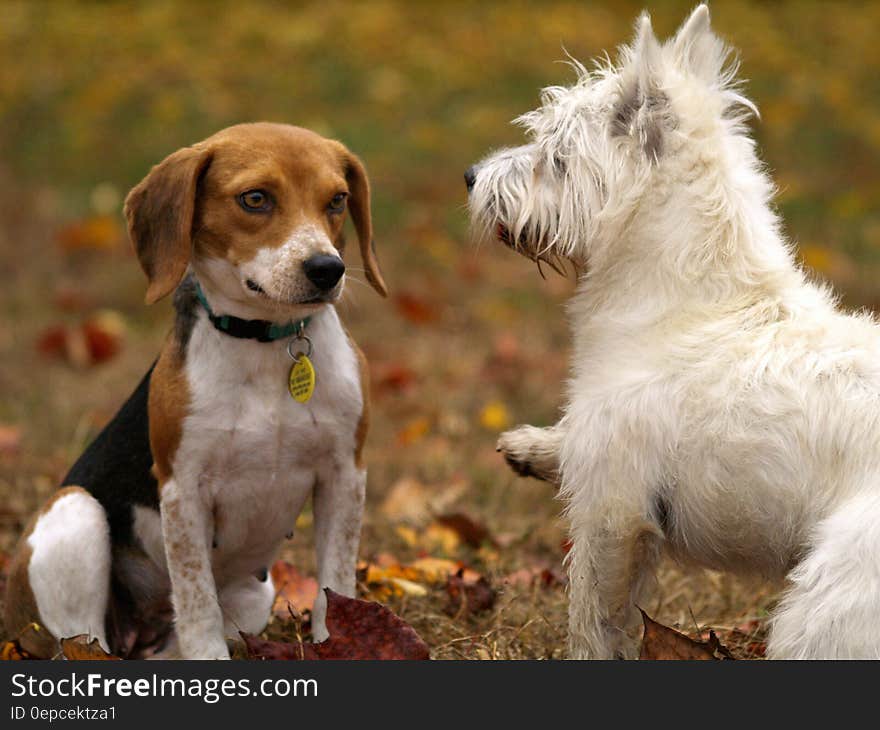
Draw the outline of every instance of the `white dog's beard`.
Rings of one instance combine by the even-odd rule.
[[[545,264],[561,275],[564,275],[564,258],[551,242],[554,234],[550,231],[536,225],[527,219],[523,221],[521,216],[516,213],[508,213],[507,210],[515,210],[514,206],[500,201],[497,196],[488,196],[488,199],[478,193],[471,202],[472,219],[475,239],[494,244],[500,243],[515,252],[536,263],[543,277],[542,264]]]
[[[557,253],[554,247],[548,246],[542,242],[543,238],[539,232],[530,234],[525,230],[521,230],[517,237],[505,224],[498,222],[495,228],[495,236],[505,246],[536,263],[539,271],[543,277],[542,263],[546,265],[561,275],[565,275],[563,258]]]

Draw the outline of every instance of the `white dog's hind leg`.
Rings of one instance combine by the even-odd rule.
[[[528,476],[554,483],[558,481],[559,455],[564,436],[564,430],[558,426],[543,428],[525,425],[504,433],[499,438],[496,449],[503,454],[509,466],[520,476]]]
[[[59,491],[45,511],[38,518],[26,541],[31,551],[28,567],[28,578],[42,624],[58,640],[81,634],[96,638],[105,651],[111,651],[106,637],[105,620],[110,589],[111,559],[110,529],[104,509],[88,492],[79,487],[68,487]]]
[[[858,495],[817,526],[811,550],[789,575],[791,586],[779,604],[772,619],[767,654],[772,658],[807,659],[880,658],[880,634],[876,631],[880,620],[880,493]]]
[[[659,529],[649,518],[636,516],[626,519],[606,517],[598,510],[572,526],[572,547],[568,557],[570,586],[569,623],[569,652],[572,659],[597,659],[634,658],[636,646],[634,634],[639,618],[636,606],[646,587],[654,576],[662,539]]]

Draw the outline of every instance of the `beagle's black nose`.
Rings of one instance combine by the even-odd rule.
[[[476,181],[476,170],[475,166],[471,166],[465,171],[464,176],[464,180],[469,193],[472,189]]]
[[[308,280],[323,292],[333,288],[345,272],[345,265],[339,257],[331,255],[315,255],[303,262],[303,268]]]

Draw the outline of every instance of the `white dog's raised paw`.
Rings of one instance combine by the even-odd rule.
[[[542,458],[543,429],[530,426],[522,426],[513,430],[503,433],[496,444],[496,450],[504,456],[506,462],[515,473],[523,477],[532,477],[546,481],[556,481],[557,474],[554,467],[548,468],[546,454]]]

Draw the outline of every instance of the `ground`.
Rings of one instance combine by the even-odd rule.
[[[561,569],[565,536],[552,486],[512,475],[493,449],[498,432],[515,423],[550,424],[559,410],[569,351],[564,306],[574,281],[549,272],[545,281],[532,265],[499,246],[474,247],[468,238],[462,172],[487,150],[522,139],[509,120],[535,106],[539,87],[572,80],[564,53],[586,60],[627,39],[642,2],[433,4],[324,2],[293,7],[258,0],[210,6],[168,2],[41,5],[5,2],[0,30],[0,268],[0,555],[8,554],[29,515],[55,488],[68,467],[130,392],[158,350],[170,324],[170,305],[143,306],[144,280],[121,230],[120,198],[161,157],[232,122],[263,119],[296,123],[341,139],[364,158],[373,180],[377,249],[393,296],[383,301],[364,284],[356,267],[340,312],[372,363],[374,414],[368,445],[369,491],[361,551],[363,561],[411,561],[423,554],[454,559],[487,576],[500,593],[494,608],[481,614],[447,616],[444,588],[430,585],[427,595],[391,595],[387,602],[422,634],[436,658],[558,658],[565,647],[565,587],[502,580],[525,569]],[[806,265],[838,287],[849,306],[873,306],[880,258],[880,104],[879,5],[835,4],[831,17],[823,3],[734,1],[713,7],[714,28],[741,50],[747,92],[763,112],[753,129],[779,188],[778,207]],[[693,633],[700,627],[759,629],[777,588],[664,564],[655,598],[643,608],[663,622]],[[498,544],[476,549],[429,527],[436,513],[461,512],[485,525]],[[308,515],[282,556],[308,574],[314,573]],[[658,34],[671,33],[693,4],[689,1],[650,3]],[[99,365],[91,362],[112,351],[102,334],[121,332],[120,349]],[[411,498],[388,503],[395,486]],[[77,328],[100,312],[86,334]]]

